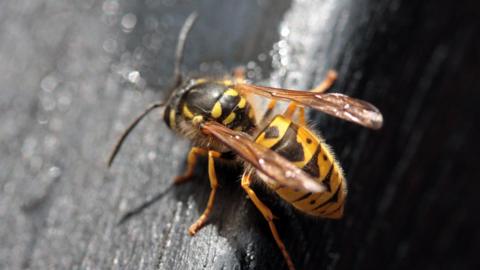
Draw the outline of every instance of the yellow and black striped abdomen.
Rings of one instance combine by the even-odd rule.
[[[346,196],[346,184],[343,172],[330,149],[319,137],[307,128],[296,124],[278,114],[256,138],[256,142],[269,148],[286,158],[315,178],[319,183],[323,183],[327,189],[324,193],[315,193],[299,191],[288,188],[269,182],[270,187],[283,199],[304,213],[314,216],[329,218],[340,218],[343,213],[343,209]]]

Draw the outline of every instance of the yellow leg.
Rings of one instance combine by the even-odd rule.
[[[299,113],[298,120],[299,118],[299,123],[301,126],[305,126],[306,124],[305,115],[305,111],[304,107],[300,107],[299,109]]]
[[[337,74],[334,70],[329,70],[325,79],[322,83],[313,89],[312,88],[311,92],[322,93],[329,89],[337,79]],[[299,122],[302,126],[306,124],[305,117],[305,110],[303,107],[299,107],[295,102],[291,102],[287,108],[283,115],[291,120],[297,108],[299,109]]]
[[[283,115],[287,118],[292,119],[293,115],[295,112],[298,106],[297,105],[295,102],[291,102],[288,106],[286,110]]]
[[[179,184],[184,182],[190,179],[193,175],[198,156],[201,155],[206,155],[208,152],[208,150],[202,148],[196,147],[192,147],[188,155],[187,162],[187,171],[182,175],[177,176],[174,180],[174,184]]]
[[[265,112],[260,120],[260,124],[261,123],[267,120],[271,115],[277,103],[277,101],[273,99],[268,103],[267,108]]]
[[[298,121],[300,125],[306,125],[305,112],[305,111],[304,107],[299,107],[295,102],[291,102],[287,108],[283,115],[287,118],[289,119],[293,119],[293,116],[295,112],[297,109],[299,110]]]
[[[208,151],[208,171],[211,188],[211,190],[209,198],[206,209],[204,211],[194,224],[191,225],[189,229],[189,234],[193,236],[197,233],[200,228],[204,226],[207,219],[210,214],[213,207],[216,192],[218,185],[218,183],[215,171],[214,162],[214,158],[219,158],[221,155],[221,153],[214,151]]]
[[[337,73],[333,70],[329,70],[327,74],[327,76],[322,83],[310,91],[318,93],[322,93],[329,89],[337,79]]]
[[[242,188],[245,190],[249,197],[267,221],[269,225],[272,234],[278,247],[279,247],[290,270],[296,270],[288,252],[287,251],[285,246],[279,235],[275,225],[273,222],[273,215],[270,209],[264,204],[260,201],[254,192],[250,187],[251,179],[251,170],[243,174],[241,182]]]

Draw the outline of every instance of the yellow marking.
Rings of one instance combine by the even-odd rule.
[[[195,125],[197,125],[203,122],[203,116],[201,115],[197,115],[193,117],[192,122]]]
[[[339,191],[337,202],[332,202],[325,205],[315,210],[308,212],[308,214],[330,218],[339,218],[343,212],[344,202],[346,194],[345,190],[341,187],[339,187],[343,190]],[[343,208],[342,209],[332,215],[333,214],[328,214],[339,208]]]
[[[248,112],[248,117],[253,120],[255,117],[255,113],[253,109],[254,108],[250,108]]]
[[[264,130],[256,139],[255,142],[260,144],[268,148],[270,148],[283,138],[291,122],[291,120],[287,119],[280,115],[277,115],[270,123],[267,127],[275,127],[277,128],[279,132],[279,136],[275,138],[271,138],[269,139],[265,138],[265,134]]]
[[[304,153],[304,158],[302,161],[294,162],[294,163],[297,167],[302,168],[306,165],[307,165],[310,160],[317,150],[317,149],[319,145],[319,139],[311,132],[307,129],[301,126],[298,126],[298,129],[296,138],[297,142],[301,145]],[[306,142],[309,141],[310,143]]]
[[[243,131],[243,127],[241,126],[237,126],[239,127],[235,127],[234,130],[237,131]]]
[[[308,214],[316,216],[323,216],[328,217],[320,213],[325,209],[330,208],[335,208],[344,203],[346,195],[345,183],[341,185],[338,196],[337,202],[332,202],[325,205],[317,209],[314,209],[327,201],[333,196],[334,196],[337,190],[336,190],[343,179],[338,179],[338,175],[336,174],[332,176],[332,192],[315,193],[311,195],[307,198],[303,200],[293,204],[299,210]],[[333,178],[333,176],[337,178],[335,181]],[[331,205],[336,205],[336,207],[332,207]],[[310,202],[314,199],[314,203]],[[334,185],[335,182],[339,184]]]
[[[329,147],[329,146],[322,142],[320,145],[321,150],[318,156],[318,158],[317,163],[320,170],[320,174],[319,178],[323,181],[326,176],[327,175],[329,170],[332,165],[336,165],[336,162],[333,156]],[[333,169],[332,174],[334,174],[340,166],[335,166]],[[327,160],[324,159],[324,156],[326,156]]]
[[[184,104],[183,109],[183,115],[189,119],[193,118],[194,116],[192,112],[191,112],[186,104]]]
[[[332,169],[330,180],[330,184],[331,192],[326,191],[319,193],[314,193],[298,202],[291,204],[297,209],[307,214],[315,216],[320,216],[330,218],[340,218],[343,214],[343,206],[346,196],[347,190],[343,172],[332,153],[329,147],[324,142],[308,129],[299,125],[296,138],[298,143],[302,145],[305,157],[303,161],[293,163],[300,168],[303,168],[312,158],[319,146],[320,151],[316,161],[320,170],[320,176],[316,179],[318,183],[324,181],[331,167]],[[265,132],[261,133],[256,140],[256,142],[270,148],[285,135],[290,120],[282,116],[276,116],[268,126],[276,126],[279,130],[279,137],[276,139],[264,139]],[[307,193],[303,191],[297,191],[284,187],[275,191],[280,197],[288,202],[296,200]],[[339,187],[337,202],[332,202],[317,209],[315,208],[331,199],[336,193]],[[342,208],[331,214],[329,213],[341,206]],[[328,158],[324,161],[324,155]],[[274,186],[269,185],[271,189]]]
[[[228,117],[224,119],[223,122],[224,125],[227,125],[233,122],[236,116],[234,112],[232,112],[227,116]]]
[[[292,204],[295,208],[303,212],[311,215],[318,216],[318,209],[313,211],[312,209],[316,207],[322,203],[318,203],[319,199],[325,197],[330,198],[330,196],[326,196],[325,194],[313,194],[309,196],[309,197],[302,201],[295,203]],[[313,200],[315,200],[314,201],[313,205],[309,203]]]
[[[237,106],[239,107],[237,108],[243,109],[246,105],[246,99],[243,97],[241,97],[239,102]]]
[[[224,80],[220,82],[227,86],[232,86],[234,84],[232,80]]]
[[[170,110],[169,117],[170,125],[172,129],[175,129],[176,127],[175,116],[175,112],[174,110]]]
[[[200,84],[204,83],[208,81],[207,79],[202,78],[200,79],[195,80],[195,84]]]
[[[317,201],[315,198],[317,194],[311,194],[310,196],[298,202],[294,203],[292,205],[303,212],[308,212],[314,205],[318,205]],[[313,200],[315,200],[315,202],[313,204],[309,203]]]
[[[211,113],[212,117],[215,118],[219,118],[222,114],[222,108],[220,102],[217,101],[213,107]]]
[[[237,91],[231,88],[228,89],[228,90],[224,92],[225,95],[234,96],[238,96],[239,94]]]
[[[341,185],[342,190],[339,191],[338,200],[339,202],[342,201],[346,194],[346,187],[345,189],[346,184],[341,182],[344,182],[344,178],[343,173],[340,168],[336,165],[334,165],[330,182],[331,188],[331,192],[326,192],[318,193],[313,195],[308,199],[315,199],[315,203],[312,205],[305,205],[305,208],[302,210],[306,212],[313,215],[318,215],[319,210],[324,208],[324,207],[314,210],[313,209],[329,200],[335,193],[340,185]]]
[[[281,198],[288,202],[290,202],[300,197],[306,193],[302,191],[296,191],[292,189],[288,188],[281,188],[276,191],[276,192]]]

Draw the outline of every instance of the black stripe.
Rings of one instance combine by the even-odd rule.
[[[320,169],[318,165],[318,158],[320,151],[321,148],[319,144],[314,154],[312,156],[310,160],[302,169],[303,170],[313,177],[317,179],[320,175]]]
[[[166,124],[169,128],[171,128],[170,117],[170,110],[171,110],[170,106],[168,106],[165,108],[164,115],[164,120]]]
[[[326,186],[328,192],[331,192],[331,179],[334,165],[333,163],[330,167],[330,168],[327,174],[323,180],[322,183],[323,184]]]
[[[240,96],[239,95],[235,96],[227,95],[224,92],[223,94],[218,100],[222,108],[222,115],[218,118],[220,122],[226,119],[230,114],[230,113],[234,111],[236,107],[240,100]]]
[[[220,157],[221,159],[230,160],[235,160],[237,155],[232,151],[227,151],[229,152],[222,152]]]
[[[312,195],[312,192],[309,192],[303,195],[299,198],[293,201],[291,201],[291,203],[295,203],[299,201],[303,200],[307,198],[311,195]]]
[[[268,126],[265,130],[265,138],[268,139],[277,138],[279,135],[279,130],[277,126]]]
[[[337,202],[340,189],[341,189],[341,184],[340,184],[337,189],[333,196],[328,199],[328,200],[314,208],[308,211],[313,211],[318,209],[328,204],[333,202]]]
[[[298,128],[295,124],[290,123],[289,127],[288,127],[286,132],[282,138],[274,145],[273,145],[271,149],[290,161],[294,162],[305,161],[305,154],[303,148],[301,144],[297,142],[297,134]]]

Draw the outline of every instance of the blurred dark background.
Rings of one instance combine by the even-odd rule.
[[[161,121],[161,113],[150,115],[128,139],[111,170],[106,170],[105,161],[117,138],[126,126],[148,103],[161,99],[171,81],[174,50],[178,32],[187,16],[195,10],[201,14],[187,42],[183,70],[189,74],[224,74],[239,66],[245,66],[250,79],[260,84],[305,90],[319,83],[331,67],[339,72],[339,79],[333,90],[372,102],[384,113],[385,123],[383,130],[372,131],[314,112],[309,112],[310,120],[332,146],[345,170],[349,184],[349,196],[344,219],[337,221],[313,220],[277,204],[275,198],[261,196],[279,218],[276,224],[298,269],[477,269],[480,265],[476,251],[480,250],[479,209],[478,137],[480,50],[480,5],[477,1],[335,0],[302,1],[296,0],[201,0],[121,0],[21,1],[5,0],[0,3],[0,175],[0,269],[286,269],[285,264],[262,217],[246,198],[239,185],[239,170],[218,169],[221,187],[210,223],[193,238],[187,236],[187,228],[203,211],[208,197],[209,187],[204,163],[200,163],[195,181],[167,190],[174,176],[183,171],[189,144],[169,131]],[[124,214],[150,200],[151,205],[120,225],[116,224]]]

